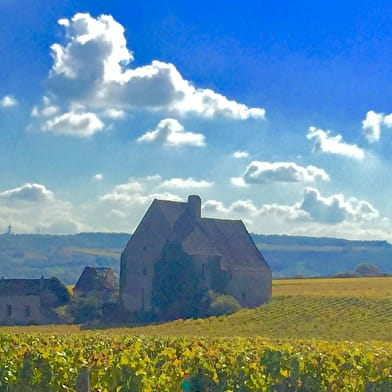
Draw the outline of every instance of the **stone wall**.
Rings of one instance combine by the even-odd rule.
[[[30,296],[0,296],[0,325],[13,325],[17,324],[21,325],[30,324],[39,324],[44,322],[40,308],[40,296],[28,295]]]
[[[167,233],[171,230],[168,224],[159,208],[152,204],[148,212],[143,219],[123,252],[121,256],[120,289],[120,298],[122,306],[126,311],[135,312],[150,312],[152,309],[151,297],[152,287],[152,281],[154,273],[154,264],[160,259],[162,250],[167,240]]]
[[[266,268],[264,269],[252,269],[234,270],[229,272],[229,276],[227,288],[227,293],[235,297],[243,307],[256,307],[270,300],[272,293],[272,271]]]

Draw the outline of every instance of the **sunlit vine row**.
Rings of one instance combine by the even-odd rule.
[[[203,392],[292,391],[374,391],[392,391],[392,343],[371,343],[363,344],[344,342],[333,343],[307,340],[292,341],[288,340],[272,341],[256,338],[206,338],[156,337],[117,335],[110,335],[102,333],[64,335],[38,334],[0,334],[0,392],[65,391],[75,391],[81,367],[89,367],[92,391],[173,392],[182,390],[180,386],[185,374],[189,374],[195,389]]]

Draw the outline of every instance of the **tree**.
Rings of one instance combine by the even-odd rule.
[[[363,263],[364,264],[360,264],[356,267],[355,272],[361,276],[381,276],[382,274],[382,270],[381,272],[380,268],[375,265],[371,264]]]
[[[194,264],[190,256],[184,251],[179,243],[173,242],[167,242],[163,249],[161,259],[154,265],[154,271],[152,297],[153,306],[157,308],[160,319],[168,320],[172,319],[196,317],[200,315],[201,308],[205,292],[200,286],[199,278]]]

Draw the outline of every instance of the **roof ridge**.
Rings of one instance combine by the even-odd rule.
[[[243,223],[242,219],[237,219],[221,218],[216,218],[206,217],[202,217],[201,220],[220,221],[218,222],[241,222]]]

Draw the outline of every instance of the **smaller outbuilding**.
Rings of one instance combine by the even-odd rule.
[[[119,287],[119,281],[117,276],[110,267],[92,267],[86,266],[73,290],[75,294],[84,297],[93,296],[91,295],[98,296],[105,300],[109,300],[118,295]]]
[[[60,322],[54,308],[67,304],[70,300],[70,296],[66,287],[56,278],[45,279],[42,277],[39,279],[0,279],[0,325],[18,325],[41,324],[48,324]]]

